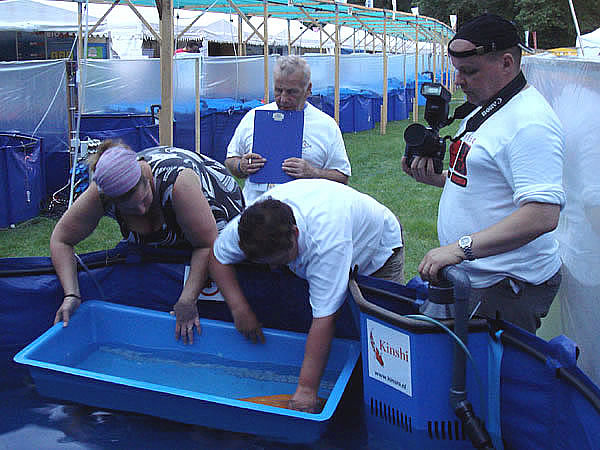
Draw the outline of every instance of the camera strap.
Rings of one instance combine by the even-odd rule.
[[[490,117],[498,111],[525,87],[527,82],[521,70],[514,79],[503,88],[486,103],[480,108],[478,112],[467,121],[464,131],[458,136],[452,139],[453,142],[460,140],[466,133],[475,131]],[[463,119],[469,115],[477,106],[468,102],[456,108],[453,119]]]

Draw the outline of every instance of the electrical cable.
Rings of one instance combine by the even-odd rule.
[[[425,315],[417,314],[410,315],[405,315],[404,317],[427,322],[432,323],[438,326],[448,333],[456,342],[459,346],[464,352],[470,361],[473,366],[475,376],[477,383],[479,387],[480,403],[480,407],[484,409],[484,397],[485,399],[484,393],[483,384],[481,380],[478,368],[472,355],[469,350],[464,343],[455,333],[442,323],[437,320]]]
[[[74,253],[74,255],[78,262],[81,266],[88,274],[94,283],[97,289],[101,296],[102,300],[107,301],[106,297],[100,285],[90,270],[85,264],[78,254]]]

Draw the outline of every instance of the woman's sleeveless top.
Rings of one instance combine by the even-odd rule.
[[[155,195],[159,197],[165,222],[160,230],[145,235],[128,229],[114,202],[106,198],[104,205],[106,215],[115,218],[120,226],[122,234],[126,240],[132,243],[161,247],[189,248],[190,244],[186,240],[183,232],[177,222],[172,200],[173,187],[180,172],[186,168],[192,169],[200,178],[203,193],[207,200],[216,221],[218,233],[232,219],[243,211],[245,204],[241,190],[235,179],[222,164],[204,155],[182,149],[171,147],[153,147],[138,153],[138,159],[146,161],[150,166],[153,175],[155,186]]]

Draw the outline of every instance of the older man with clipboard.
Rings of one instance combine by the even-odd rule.
[[[225,165],[236,176],[247,179],[244,186],[243,193],[248,205],[274,185],[300,178],[322,178],[346,184],[351,173],[350,164],[339,127],[333,119],[306,101],[311,93],[310,68],[303,58],[296,56],[283,56],[278,59],[273,72],[275,101],[249,111],[240,122],[228,147]]]

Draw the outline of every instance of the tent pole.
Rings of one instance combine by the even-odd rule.
[[[448,89],[452,89],[453,84],[453,80],[451,80],[451,73],[450,67],[451,63],[448,51],[446,49],[445,53],[446,63],[446,86]],[[446,46],[447,44],[449,39],[448,38],[448,30],[446,30]]]
[[[81,56],[83,52],[83,48],[82,25],[82,3],[78,3],[78,28],[77,37],[78,41],[77,50],[78,72],[81,68]]]
[[[418,45],[419,41],[419,23],[418,18],[416,18],[415,35],[415,88],[413,110],[413,122],[418,122],[418,94],[419,96],[418,87],[418,77],[419,69],[418,71],[419,61],[419,49]]]
[[[572,17],[575,27],[577,34],[577,41],[579,45],[581,52],[581,56],[585,56],[583,44],[581,39],[581,35],[579,26],[572,0],[569,0],[569,4]]]
[[[201,132],[200,99],[200,58],[195,58],[195,145],[196,153],[201,153]]]
[[[436,61],[437,56],[436,53],[437,44],[434,40],[432,43],[432,48],[433,60],[432,62],[433,82],[437,82],[437,76],[436,72],[437,68]]]
[[[89,33],[90,35],[94,33],[96,30],[106,18],[113,9],[119,4],[120,0],[115,0],[113,4],[110,7],[90,30]]]
[[[444,36],[442,39],[441,47],[440,52],[440,58],[442,69],[441,67],[442,84],[446,85],[447,87],[447,75],[446,73],[447,69],[446,65],[447,66],[445,58],[445,52],[444,48],[445,42],[445,37],[446,31],[444,31]]]
[[[388,84],[387,75],[388,71],[387,50],[387,20],[385,10],[384,12],[383,35],[382,49],[383,51],[383,99],[381,115],[380,126],[380,132],[382,135],[386,135],[387,117],[388,100],[387,91]]]
[[[265,104],[269,104],[269,56],[268,33],[268,28],[267,24],[268,20],[268,0],[263,0],[264,21],[263,26],[264,33],[263,34],[264,63],[264,100]]]
[[[336,2],[335,7],[336,16],[335,14],[335,72],[334,103],[334,117],[339,126],[340,118],[340,56],[339,33],[339,7]]]
[[[402,37],[402,43],[403,63],[403,84],[405,90],[406,88],[406,63],[407,55],[406,44],[406,40],[403,32]],[[406,96],[405,99],[406,101]]]
[[[288,43],[288,55],[290,55],[292,54],[291,41],[291,20],[289,19],[287,19],[287,25]]]
[[[322,54],[323,52],[323,33],[321,25],[319,28],[319,53]]]
[[[161,40],[160,41],[160,57],[161,79],[161,107],[159,115],[159,136],[161,145],[173,146],[173,55],[174,51],[173,14],[173,4],[172,0],[162,0],[160,3],[159,15]]]
[[[241,16],[238,15],[238,34],[238,56],[242,56],[243,55],[243,51],[242,44],[243,46],[242,26],[242,20]]]

